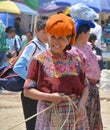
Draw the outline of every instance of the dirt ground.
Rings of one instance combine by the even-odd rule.
[[[9,130],[9,127],[10,128],[16,125],[17,124],[18,124],[24,120],[23,115],[21,103],[20,98],[20,93],[16,93],[5,91],[3,91],[1,95],[0,93],[0,130]],[[100,90],[101,105],[101,109],[103,122],[104,128],[103,130],[110,130],[110,91],[108,92],[102,91],[104,90]],[[10,129],[11,130],[27,130],[25,129],[25,125],[23,122],[22,124],[12,129]]]

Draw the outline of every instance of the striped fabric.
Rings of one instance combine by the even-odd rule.
[[[90,130],[103,130],[102,120],[101,115],[100,100],[99,91],[97,85],[96,87],[96,83],[95,85],[91,84],[90,83],[89,92],[89,93],[87,105],[86,110],[87,108],[87,113],[89,122]]]
[[[44,112],[37,116],[36,124],[35,129],[36,130],[61,130],[61,126],[62,128],[62,130],[73,130],[74,128],[74,112],[72,108],[71,109],[71,105],[69,105],[69,102],[63,102],[61,103],[55,107],[52,108]],[[87,117],[84,115],[82,119],[80,119],[80,120],[76,125],[76,129],[74,130],[89,130]],[[39,101],[37,107],[37,112],[39,112],[50,106],[52,104],[49,102],[43,101]],[[75,104],[78,104],[79,101],[77,97],[75,96],[77,95],[72,95],[70,96],[72,100],[73,100]],[[64,122],[65,122],[66,119],[66,123],[65,124]],[[63,122],[64,124],[64,126],[63,127]]]

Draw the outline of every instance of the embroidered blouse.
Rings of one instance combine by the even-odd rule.
[[[96,55],[92,52],[92,48],[91,47],[88,43],[86,44],[82,47],[80,47],[75,44],[76,49],[77,47],[82,53],[83,51],[83,53],[85,56],[85,64],[86,62],[85,66],[85,70],[87,78],[94,80],[99,80],[100,78],[100,70]]]
[[[81,61],[81,60],[78,56],[74,55],[69,54],[71,53],[66,53],[66,54],[65,58],[58,59],[55,57],[51,56],[48,50],[47,50],[36,56],[32,61],[29,67],[28,74],[27,78],[24,85],[24,89],[26,89],[34,87],[40,91],[49,93],[53,93],[57,92],[64,93],[67,95],[73,94],[73,93],[77,95],[81,95],[84,88],[86,87],[85,82],[85,74],[82,72],[80,63]]]

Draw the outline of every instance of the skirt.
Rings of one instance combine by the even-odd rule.
[[[89,129],[87,115],[86,113],[82,118],[82,119],[79,120],[77,124],[76,122],[75,128],[76,129],[74,129],[75,115],[75,111],[71,106],[68,101],[64,102],[63,102],[59,104],[44,112],[37,116],[36,121],[35,130],[90,130]],[[51,105],[51,103],[46,101],[38,101],[37,108],[37,113],[38,113]],[[70,96],[72,100],[73,100],[76,105],[78,104],[79,100],[75,94]],[[85,110],[86,112],[86,109]]]
[[[90,83],[89,92],[89,94],[86,108],[87,112],[87,114],[89,122],[90,130],[103,130],[102,120],[101,116],[100,103],[99,91],[97,85],[96,87],[96,83],[92,83],[94,82]]]

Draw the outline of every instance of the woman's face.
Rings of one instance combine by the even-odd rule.
[[[90,36],[90,31],[89,31],[85,33],[83,31],[82,34],[82,39],[83,43],[87,43]]]
[[[27,31],[26,36],[28,42],[32,40],[33,37],[31,33],[29,31],[28,33]]]
[[[67,45],[69,45],[70,41],[71,38],[67,38],[66,36],[64,37],[62,37],[51,35],[48,36],[50,48],[52,52],[53,53],[57,55],[57,54],[60,55],[64,53],[64,50]]]
[[[87,43],[90,36],[90,31],[88,31],[89,32],[86,32],[85,36],[86,38]]]

